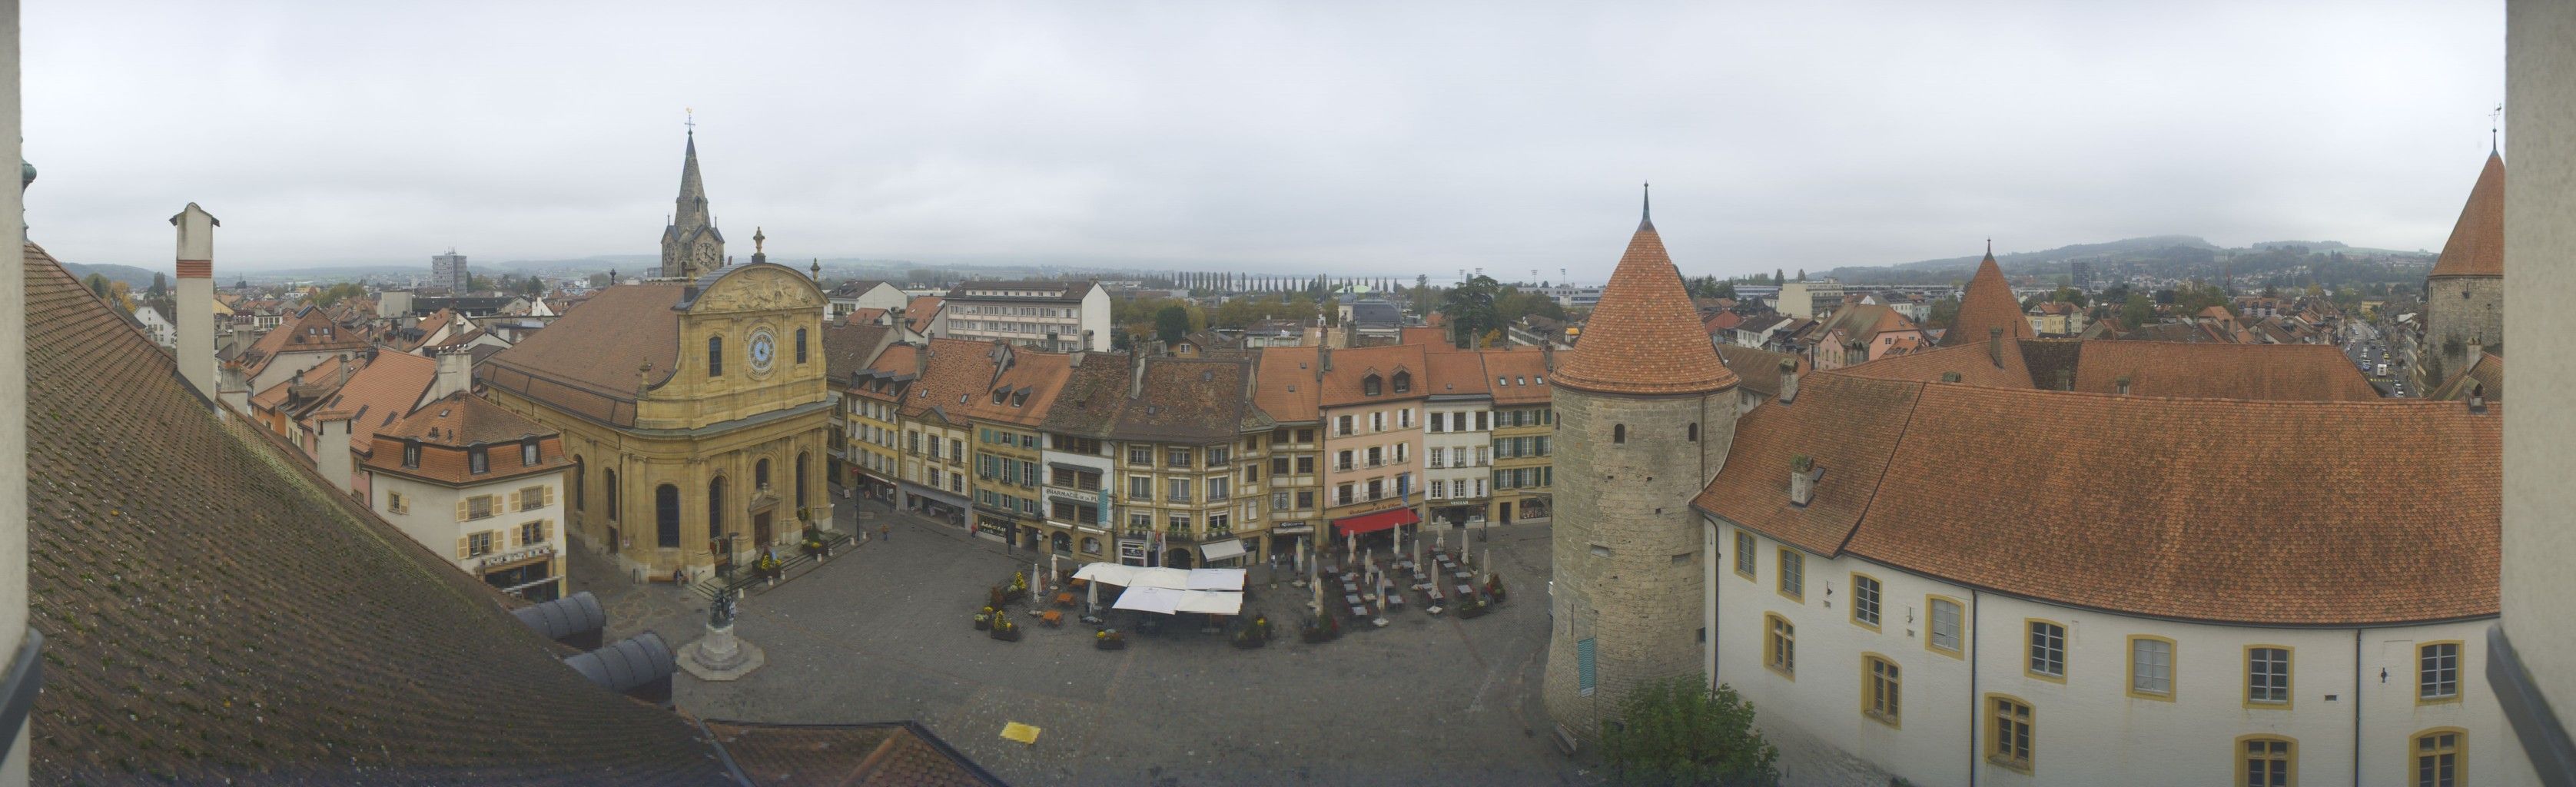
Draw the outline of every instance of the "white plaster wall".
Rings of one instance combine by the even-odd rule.
[[[2279,628],[2176,622],[2067,607],[1989,593],[1863,561],[1806,555],[1806,599],[1795,601],[1776,592],[1778,542],[1757,536],[1757,581],[1734,574],[1734,527],[1719,523],[1716,653],[1719,677],[1755,704],[1766,735],[1805,735],[1921,785],[1966,785],[2005,785],[2040,784],[2229,783],[2237,777],[2237,738],[2264,733],[2295,739],[2299,784],[2352,784],[2358,730],[2361,784],[2403,784],[2412,768],[2410,747],[2414,734],[2440,726],[2467,729],[2467,784],[2530,783],[2483,677],[2483,620],[2358,630],[2362,649],[2357,663],[2353,628]],[[1993,692],[2019,697],[2035,709],[2034,774],[1985,763],[1983,697]],[[2285,645],[2293,650],[2291,708],[2248,708],[2243,701],[2246,645]],[[2177,642],[2173,701],[2129,697],[2128,650],[2130,635],[2157,635]],[[2460,701],[2417,704],[2414,645],[2437,640],[2462,641]],[[1861,713],[1862,658],[1863,652],[1883,655],[1902,667],[1902,729],[1882,724]],[[2025,674],[2024,625],[2032,617],[2064,624],[2068,647],[2066,682],[2045,681]],[[1961,600],[1970,659],[1954,658],[1925,648],[1930,593]],[[1786,678],[1763,666],[1766,612],[1790,618],[1798,633],[1796,678]],[[1875,577],[1885,586],[1880,630],[1872,631],[1850,621],[1851,575],[1855,570]]]
[[[1485,496],[1466,496],[1453,493],[1442,499],[1428,502],[1441,506],[1456,505],[1463,501],[1490,499],[1490,450],[1492,435],[1491,430],[1475,430],[1476,413],[1489,411],[1490,402],[1463,401],[1459,402],[1427,402],[1424,429],[1424,451],[1439,450],[1446,456],[1452,448],[1467,447],[1467,457],[1471,464],[1463,468],[1454,464],[1441,468],[1431,468],[1427,453],[1422,462],[1426,481],[1443,480],[1453,489],[1458,482],[1484,479],[1488,481]],[[1428,418],[1452,419],[1452,413],[1465,413],[1470,431],[1428,432]],[[1488,448],[1488,465],[1472,465],[1478,447]],[[1491,415],[1487,414],[1487,426],[1491,427]],[[1469,488],[1472,493],[1474,486],[1471,482]]]
[[[470,565],[477,559],[456,560],[457,540],[472,532],[502,530],[508,537],[495,546],[495,554],[520,550],[515,543],[517,527],[524,523],[541,519],[553,522],[549,540],[557,555],[564,554],[568,494],[562,474],[526,476],[477,487],[459,489],[390,474],[368,473],[372,494],[367,504],[381,517],[468,574],[480,579],[481,573]],[[454,511],[458,499],[490,493],[506,498],[495,506],[505,508],[507,493],[538,484],[555,489],[553,504],[528,511],[498,510],[493,517],[466,522],[459,522]],[[399,492],[406,498],[407,513],[393,513],[386,508],[390,492]]]

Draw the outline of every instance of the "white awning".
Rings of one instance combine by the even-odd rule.
[[[1237,592],[1211,591],[1184,591],[1184,595],[1177,607],[1178,612],[1229,615],[1240,614],[1242,594]]]
[[[1241,556],[1246,553],[1240,539],[1229,539],[1209,543],[1201,546],[1205,560],[1212,561],[1224,560]],[[1193,583],[1197,580],[1193,571]]]
[[[1195,590],[1221,590],[1240,591],[1244,588],[1246,573],[1244,569],[1232,568],[1196,569],[1187,572],[1186,589]],[[1211,551],[1208,558],[1215,559],[1220,556]],[[1243,553],[1238,544],[1235,554]]]
[[[1120,595],[1112,608],[1167,614],[1176,614],[1187,591],[1148,587],[1131,587]]]

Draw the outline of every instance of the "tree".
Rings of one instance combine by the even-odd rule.
[[[1427,316],[1435,307],[1436,301],[1429,284],[1427,275],[1418,275],[1412,291],[1408,293],[1413,311],[1416,316]]]
[[[1782,269],[1776,269],[1772,279],[1772,285],[1777,286],[1785,284],[1785,271]]]
[[[363,297],[366,293],[363,285],[352,282],[344,282],[336,284],[324,289],[315,296],[314,303],[319,306],[328,306],[350,297]]]
[[[148,291],[148,295],[155,300],[166,296],[168,292],[166,278],[164,274],[156,272],[153,279],[153,283]]]
[[[1465,345],[1469,339],[1499,328],[1506,324],[1497,304],[1502,290],[1497,280],[1481,275],[1477,275],[1449,290],[1444,297],[1441,308],[1451,328],[1450,337],[1454,344]]]
[[[2054,294],[2052,299],[2056,301],[2071,303],[2081,306],[2087,303],[2082,291],[2066,286],[2061,286]]]
[[[2155,319],[2155,306],[2145,293],[2131,292],[2122,303],[2120,318],[2125,326],[2132,329],[2152,323]]]
[[[1724,683],[1711,692],[1695,674],[1640,683],[1621,701],[1616,721],[1604,725],[1600,748],[1616,785],[1776,785],[1778,751],[1754,728],[1755,708]]]
[[[1167,343],[1178,342],[1191,331],[1191,321],[1188,309],[1178,303],[1172,303],[1164,306],[1154,314],[1154,324],[1157,338]]]
[[[1929,305],[1923,327],[1945,329],[1952,327],[1957,320],[1959,309],[1959,301],[1952,297],[1944,297],[1935,300]]]
[[[1807,281],[1807,273],[1801,268],[1797,273],[1797,280],[1802,281]]]

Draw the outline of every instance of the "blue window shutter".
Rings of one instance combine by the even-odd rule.
[[[1578,696],[1588,696],[1593,693],[1596,683],[1595,642],[1594,638],[1583,638],[1576,643],[1576,652],[1578,672]]]

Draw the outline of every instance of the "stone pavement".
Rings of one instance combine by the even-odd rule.
[[[1491,530],[1491,546],[1513,600],[1476,621],[1398,611],[1385,629],[1351,628],[1339,641],[1310,645],[1297,640],[1295,622],[1307,592],[1284,584],[1252,586],[1250,607],[1270,611],[1278,637],[1265,649],[1242,650],[1193,626],[1171,625],[1158,637],[1131,633],[1125,651],[1096,650],[1091,627],[1072,621],[1054,630],[1024,616],[1025,640],[997,642],[970,625],[986,589],[1027,566],[1031,554],[866,502],[843,501],[843,526],[892,524],[893,533],[742,601],[736,633],[767,650],[767,666],[735,682],[707,684],[685,674],[676,677],[675,703],[701,717],[795,723],[918,720],[1004,780],[1023,785],[1398,784],[1583,785],[1599,779],[1551,748],[1537,691],[1547,632],[1545,594],[1548,555],[1546,526],[1506,526]],[[676,647],[703,635],[705,600],[668,586],[634,587],[606,570],[595,557],[580,553],[573,562],[574,587],[598,593],[609,612],[611,640],[654,629]],[[997,737],[1010,720],[1044,729],[1033,746]],[[1122,610],[1111,623],[1131,626]]]

